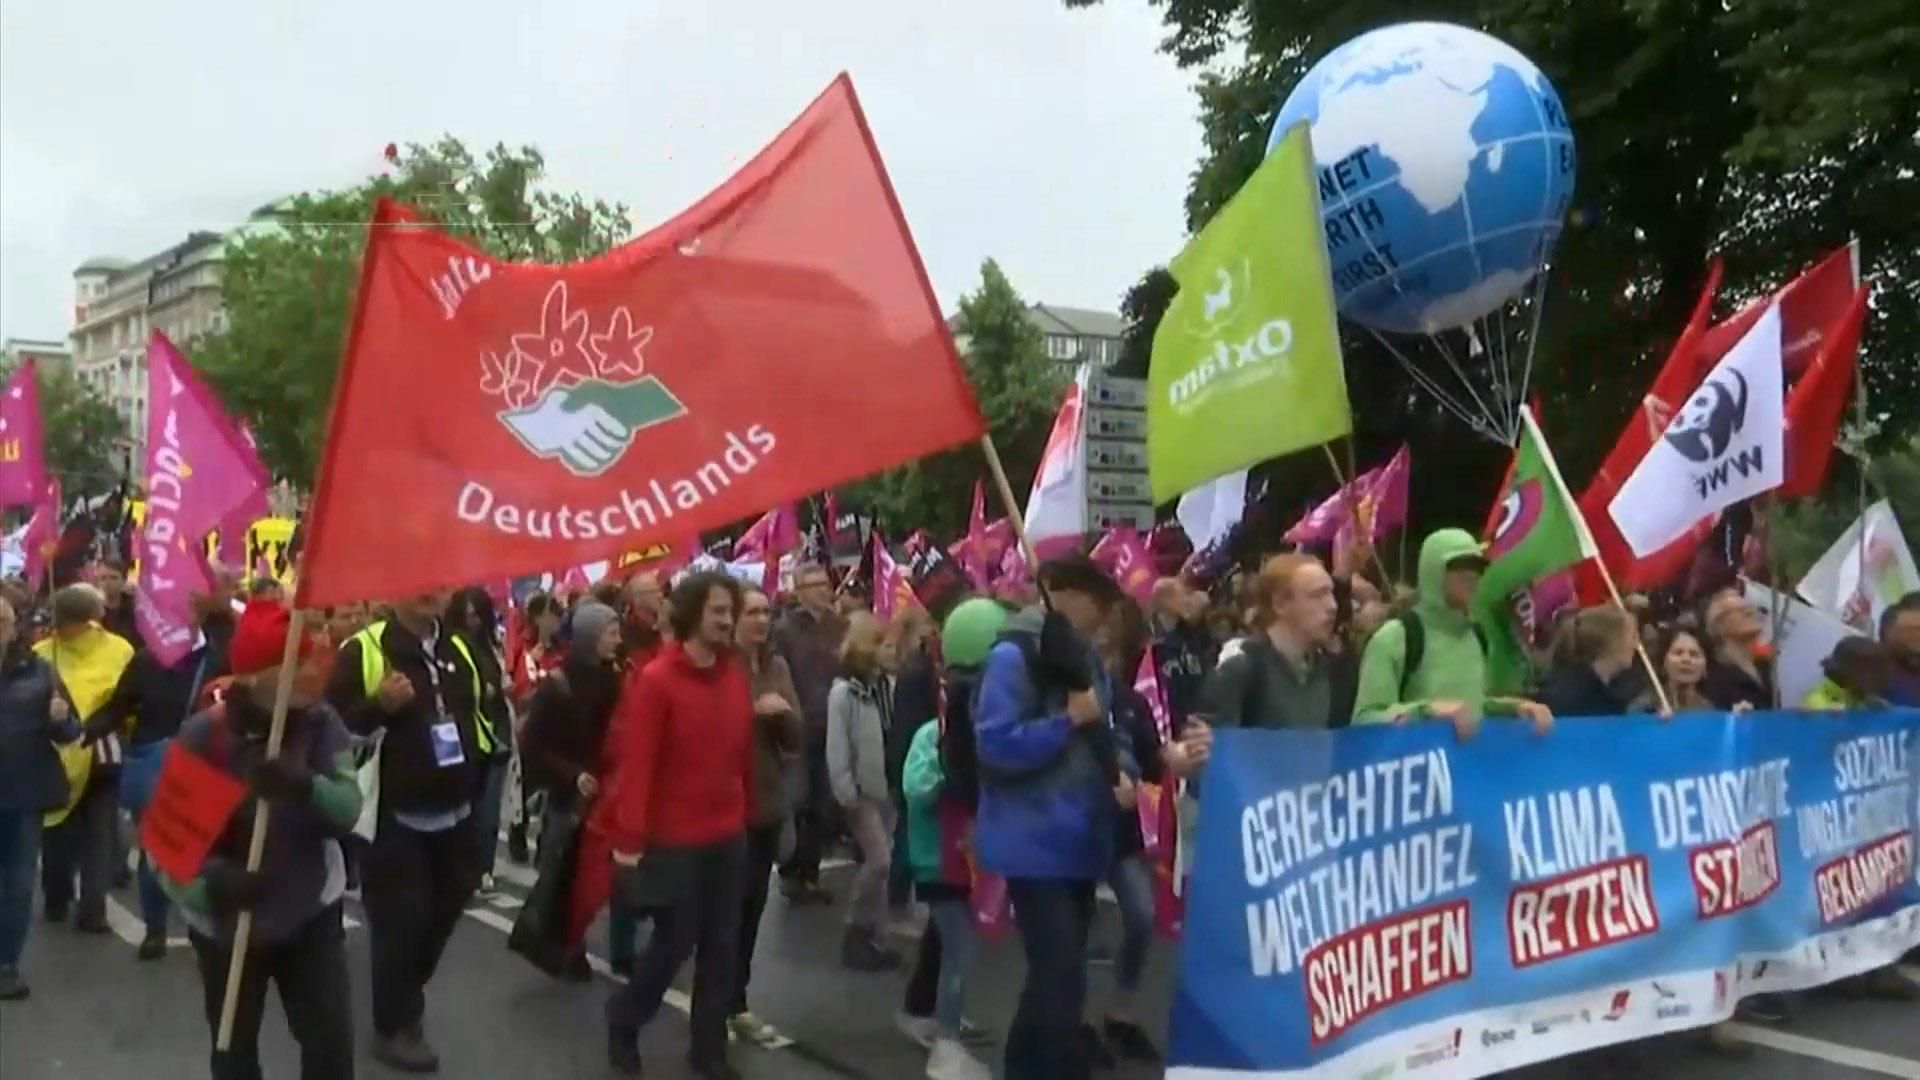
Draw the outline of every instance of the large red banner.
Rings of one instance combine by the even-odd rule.
[[[980,436],[985,427],[848,78],[844,74],[738,174],[684,213],[603,257],[564,266],[498,262],[385,202],[376,210],[311,517],[298,601],[308,607],[401,596],[614,556],[656,540],[674,540]]]

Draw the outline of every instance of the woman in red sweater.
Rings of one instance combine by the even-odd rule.
[[[608,794],[594,814],[612,849],[615,904],[654,915],[654,931],[627,984],[608,1004],[610,1062],[617,1077],[640,1077],[639,1032],[655,1015],[677,971],[691,954],[696,960],[691,1022],[691,1066],[701,1080],[735,1080],[739,1075],[726,1060],[726,1021],[733,1003],[747,858],[745,831],[752,809],[754,716],[748,671],[734,649],[734,626],[742,597],[738,584],[725,574],[699,573],[684,580],[669,597],[674,640],[630,680],[614,718],[607,749],[611,774]]]

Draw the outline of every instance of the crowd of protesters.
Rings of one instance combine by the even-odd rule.
[[[690,1064],[701,1078],[736,1077],[728,1043],[774,1046],[779,1035],[751,1010],[754,953],[775,886],[785,906],[845,903],[841,963],[868,974],[912,967],[895,1023],[926,1050],[930,1080],[985,1080],[995,1038],[967,1016],[971,976],[982,951],[975,888],[1003,881],[1025,960],[1025,979],[999,1057],[1008,1080],[1077,1080],[1117,1061],[1159,1058],[1140,999],[1155,932],[1154,874],[1136,805],[1143,789],[1203,775],[1217,728],[1313,729],[1439,721],[1469,739],[1486,717],[1517,717],[1544,737],[1559,716],[1920,705],[1920,593],[1892,605],[1877,635],[1843,641],[1805,702],[1779,702],[1763,612],[1733,589],[1656,619],[1646,601],[1564,612],[1540,633],[1539,675],[1526,697],[1489,693],[1486,645],[1470,614],[1487,557],[1470,533],[1441,529],[1423,542],[1412,590],[1383,590],[1348,551],[1330,567],[1309,553],[1278,554],[1207,591],[1180,575],[1160,580],[1143,606],[1084,556],[1043,561],[1030,585],[944,605],[939,622],[915,604],[886,619],[824,565],[799,564],[781,598],[715,571],[604,582],[577,595],[533,594],[503,609],[481,588],[306,615],[307,634],[285,653],[292,615],[270,584],[242,601],[230,576],[199,602],[199,637],[172,665],[142,646],[123,567],[107,566],[42,602],[12,582],[0,603],[0,1001],[28,995],[22,964],[37,876],[47,921],[98,935],[118,869],[137,864],[143,961],[164,956],[169,911],[177,906],[199,961],[210,1033],[218,1027],[239,913],[253,913],[233,1045],[211,1058],[213,1077],[259,1077],[257,1042],[267,983],[277,983],[307,1078],[351,1077],[355,1057],[341,904],[355,888],[369,924],[374,1059],[413,1074],[440,1066],[423,1018],[434,972],[470,898],[490,886],[503,825],[508,858],[540,867],[539,963],[560,978],[591,979],[584,938],[605,911],[618,987],[606,1005],[607,1055],[616,1075],[640,1076],[639,1039],[683,964],[693,963]],[[242,781],[250,794],[193,880],[178,880],[121,848],[123,815],[138,821],[174,742]],[[290,655],[287,735],[278,758],[264,754],[274,695]],[[918,902],[926,917],[910,959],[888,946],[886,929]],[[1110,951],[1115,987],[1099,1016],[1089,1013],[1088,964]],[[1119,911],[1118,942],[1093,945],[1097,888],[1108,886]],[[1856,991],[1912,1001],[1916,988],[1890,968],[1855,981]],[[258,869],[248,869],[253,799],[277,808]],[[859,864],[837,896],[820,871],[837,843]],[[1746,1020],[1784,1021],[1794,1002],[1774,995],[1741,1003]],[[1145,700],[1134,680],[1148,651],[1164,703]]]

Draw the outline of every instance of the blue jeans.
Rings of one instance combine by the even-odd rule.
[[[965,899],[941,899],[929,905],[931,918],[937,931],[941,949],[935,1013],[941,1039],[958,1040],[961,1032],[967,983],[980,950],[980,937],[974,928],[970,903]]]
[[[480,798],[473,809],[478,830],[479,871],[483,876],[493,873],[499,842],[498,838],[509,762],[508,757],[499,757],[488,762],[484,768]]]
[[[1116,963],[1116,980],[1119,990],[1128,994],[1138,990],[1143,978],[1154,931],[1154,903],[1152,873],[1141,854],[1118,859],[1109,875],[1109,884],[1115,894],[1121,917],[1122,940]]]
[[[30,925],[36,866],[42,831],[42,814],[38,812],[0,812],[0,970],[18,970]]]
[[[1006,1043],[1004,1080],[1087,1080],[1090,1070],[1080,1032],[1087,991],[1087,944],[1094,908],[1094,882],[1009,878],[1008,890],[1027,963],[1026,977]]]
[[[153,742],[127,747],[120,785],[120,803],[132,814],[136,827],[152,797],[171,739],[162,739]],[[137,875],[139,903],[146,932],[151,936],[164,936],[167,928],[170,902],[147,855],[142,851],[139,856]]]

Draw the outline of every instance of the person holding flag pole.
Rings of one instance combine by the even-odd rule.
[[[341,906],[345,874],[339,841],[352,827],[362,806],[345,727],[321,696],[325,677],[301,615],[270,601],[255,601],[240,618],[228,653],[234,679],[224,702],[184,723],[163,765],[149,812],[143,818],[142,842],[160,868],[164,885],[187,918],[205,992],[206,1016],[215,1033],[212,1066],[214,1080],[256,1080],[261,1076],[257,1042],[268,982],[278,982],[289,1028],[300,1046],[303,1079],[330,1080],[354,1076],[352,1013]],[[197,824],[211,843],[194,852],[179,839],[197,832],[181,823]],[[250,792],[255,804],[248,816],[242,800]],[[273,809],[280,828],[268,833]]]

